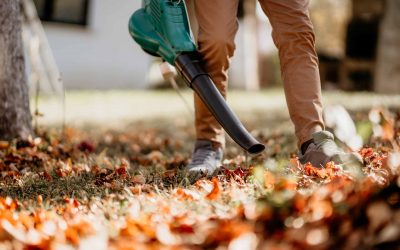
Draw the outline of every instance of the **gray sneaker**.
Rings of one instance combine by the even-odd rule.
[[[354,152],[352,153],[346,153],[335,144],[334,139],[334,135],[327,131],[321,131],[313,134],[312,137],[313,137],[312,141],[307,148],[304,154],[300,151],[299,157],[299,161],[303,164],[310,162],[313,166],[318,167],[324,167],[328,162],[332,161],[338,164],[362,164],[363,160],[359,154]]]
[[[222,148],[218,148],[217,150],[213,149],[211,141],[205,140],[197,140],[194,151],[192,156],[192,160],[190,164],[186,166],[186,170],[188,170],[190,174],[202,175],[203,174],[210,176],[212,175],[221,167],[222,163],[223,152]]]

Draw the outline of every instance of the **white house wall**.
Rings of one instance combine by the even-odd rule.
[[[128,31],[128,21],[133,12],[141,6],[141,0],[90,0],[88,26],[84,27],[54,23],[44,23],[44,28],[57,63],[62,74],[65,86],[69,89],[101,89],[124,88],[145,88],[149,86],[147,74],[148,74],[152,58],[144,53],[136,43],[131,38]],[[243,88],[245,80],[243,65],[245,54],[243,43],[243,26],[242,23],[236,38],[237,50],[232,61],[230,86],[236,88]],[[264,15],[260,20],[260,53],[269,53],[274,50],[270,36],[270,27]]]
[[[87,27],[50,23],[44,24],[46,34],[58,65],[62,74],[64,82],[67,88],[94,88],[98,89],[117,88],[143,88],[147,86],[145,80],[147,70],[149,66],[151,58],[141,51],[139,46],[135,44],[128,32],[128,22],[129,18],[134,11],[140,7],[140,0],[91,0],[89,8],[89,23]]]

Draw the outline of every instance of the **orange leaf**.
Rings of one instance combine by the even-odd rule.
[[[40,207],[43,203],[43,199],[42,195],[38,195],[37,198],[37,202],[39,206],[40,204]]]
[[[307,198],[305,196],[298,194],[297,194],[294,199],[294,207],[297,212],[304,212],[302,211],[306,208],[307,204]]]
[[[181,188],[177,188],[179,189],[176,189],[175,194],[179,200],[188,200],[190,201],[195,200],[194,196],[187,190]]]
[[[129,188],[132,193],[132,194],[139,195],[142,193],[142,189],[141,186],[133,186],[135,187],[131,187]]]
[[[325,168],[318,168],[314,167],[311,163],[306,163],[304,167],[304,171],[306,175],[311,176],[318,177],[324,179],[330,177]]]
[[[374,153],[372,148],[362,148],[359,152],[363,158],[372,157]]]
[[[264,174],[264,184],[265,188],[270,189],[274,187],[275,183],[275,179],[271,172],[267,171],[265,171]]]
[[[9,146],[9,142],[5,141],[0,141],[0,150],[7,149]]]
[[[215,199],[219,198],[221,191],[220,184],[217,178],[215,177],[212,178],[213,187],[212,191],[207,195],[206,195],[205,199],[206,198],[210,200],[217,200]]]
[[[388,120],[387,120],[381,125],[383,133],[382,138],[386,140],[392,140],[394,137],[395,132],[394,130],[394,126],[392,122]]]
[[[176,232],[184,234],[192,234],[194,233],[194,229],[192,225],[186,224],[179,224],[181,225],[173,226],[171,231]]]
[[[74,245],[78,245],[80,241],[78,233],[76,229],[72,227],[68,227],[65,231],[65,235],[66,239]]]
[[[197,181],[196,181],[195,185],[198,189],[202,189],[208,192],[211,192],[213,188],[213,183],[210,181],[205,179],[201,179]]]
[[[291,190],[293,191],[297,189],[297,187],[298,183],[294,180],[288,179],[289,178],[285,178],[279,177],[275,182],[274,190],[278,191],[287,190]]]

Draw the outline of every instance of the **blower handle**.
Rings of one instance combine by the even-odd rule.
[[[194,90],[216,119],[235,142],[248,152],[252,154],[258,154],[264,151],[265,146],[256,140],[246,129],[230,108],[210,77],[203,69],[203,62],[198,52],[193,52],[189,53],[179,54],[175,61],[175,65],[181,73],[186,81],[189,87]]]

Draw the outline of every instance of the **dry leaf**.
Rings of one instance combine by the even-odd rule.
[[[213,187],[212,191],[208,194],[206,195],[206,199],[211,200],[215,200],[219,198],[221,194],[221,189],[219,181],[216,177],[213,177],[212,179]]]
[[[265,171],[264,174],[264,185],[266,189],[273,189],[275,184],[275,178],[271,172],[267,171]]]

